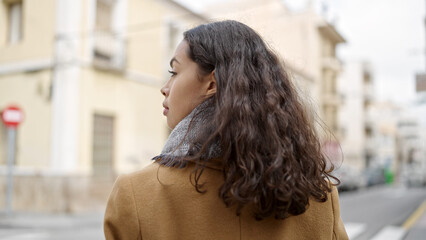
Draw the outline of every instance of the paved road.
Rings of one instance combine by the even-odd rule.
[[[343,221],[352,240],[383,239],[389,240],[398,239],[422,240],[426,239],[426,226],[421,225],[426,217],[425,212],[417,211],[419,207],[426,199],[426,188],[409,188],[397,187],[382,186],[354,192],[343,192],[340,194],[341,214]],[[407,219],[411,218],[416,211],[419,215],[411,225],[409,229],[403,227],[404,223],[407,225]]]
[[[83,215],[59,215],[16,213],[12,216],[0,215],[0,239],[5,240],[69,240],[74,240],[78,239],[83,240],[88,239],[93,240],[104,239],[102,225],[103,213],[95,213]]]

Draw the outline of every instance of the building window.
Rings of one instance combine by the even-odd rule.
[[[123,1],[111,0],[96,0],[96,7],[95,28],[93,52],[93,62],[95,67],[106,70],[124,71],[126,61],[125,42],[124,37],[118,33],[120,31],[114,28],[122,20],[118,18],[119,5]]]
[[[96,0],[96,12],[95,27],[96,35],[94,51],[94,56],[95,60],[106,63],[110,62],[113,54],[112,50],[113,40],[114,42],[112,31],[112,13],[113,5],[112,1],[104,0]]]
[[[324,68],[322,72],[323,84],[323,92],[324,94],[328,94],[331,93],[331,83],[332,85],[331,78],[331,74],[330,70],[325,69]]]
[[[335,56],[335,45],[331,42],[325,39],[324,40],[324,41],[322,49],[323,52],[322,53],[324,57],[329,58],[327,57],[334,58]]]
[[[10,3],[9,2],[7,7],[8,9],[8,43],[12,44],[17,43],[22,39],[22,8],[22,1],[14,1]]]
[[[331,106],[328,104],[323,104],[322,110],[323,112],[323,119],[326,125],[330,125],[331,119]]]
[[[329,81],[330,81],[330,93],[334,95],[337,94],[336,74],[333,73],[332,75],[331,73],[331,77]]]
[[[93,124],[93,147],[92,152],[93,174],[98,177],[107,177],[112,175],[113,171],[114,142],[114,117],[96,114],[95,113]]]
[[[335,134],[339,134],[339,130],[338,121],[338,114],[337,107],[333,106],[331,114],[332,124],[332,129]]]
[[[111,0],[97,0],[96,3],[96,20],[95,27],[97,31],[111,31],[112,19],[113,1]]]
[[[324,117],[323,118],[324,122],[327,126],[334,134],[338,134],[339,127],[337,118],[338,114],[337,107],[334,106],[329,104],[324,104],[322,108],[323,110]]]

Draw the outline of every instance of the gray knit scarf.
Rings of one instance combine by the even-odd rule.
[[[172,131],[167,140],[165,145],[162,150],[161,154],[151,160],[155,160],[159,163],[169,167],[177,166],[182,167],[186,166],[184,159],[185,157],[195,155],[200,149],[203,144],[203,140],[198,138],[199,129],[210,126],[209,122],[212,119],[214,111],[213,99],[207,99],[199,105],[188,115],[178,123]],[[210,145],[202,155],[202,159],[207,160],[217,158],[221,156],[221,148],[217,142]]]

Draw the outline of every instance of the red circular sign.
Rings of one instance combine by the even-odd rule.
[[[23,112],[19,107],[15,106],[10,106],[6,108],[1,112],[1,118],[5,125],[8,127],[16,128],[23,120],[24,116]]]

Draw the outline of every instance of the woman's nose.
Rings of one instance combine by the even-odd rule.
[[[160,91],[163,96],[167,96],[169,91],[167,85],[167,84],[163,86],[160,90]]]

